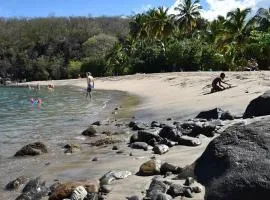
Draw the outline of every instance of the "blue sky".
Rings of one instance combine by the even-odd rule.
[[[90,15],[95,16],[99,16],[104,15],[109,16],[130,15],[141,11],[150,7],[154,7],[163,6],[168,7],[172,6],[175,2],[175,0],[0,0],[0,16],[5,17],[45,17],[50,15],[59,16],[86,16]]]
[[[182,0],[0,0],[0,17],[36,17],[59,16],[93,16],[93,17],[105,15],[106,16],[120,16],[124,15],[127,16],[148,10],[150,8],[162,6],[170,8],[170,11],[173,12],[173,8]],[[201,4],[204,9],[202,12],[203,17],[211,20],[212,19],[219,15],[225,16],[227,12],[239,7],[244,8],[248,7],[253,8],[254,13],[258,8],[263,7],[265,8],[270,6],[270,0],[201,0]]]

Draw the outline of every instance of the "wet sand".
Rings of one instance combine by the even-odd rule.
[[[218,107],[228,110],[237,115],[241,115],[250,101],[265,92],[270,87],[270,72],[261,71],[263,72],[226,72],[227,80],[236,87],[220,92],[206,95],[210,90],[209,84],[214,77],[218,76],[220,72],[181,72],[157,74],[139,74],[126,76],[97,78],[95,82],[96,89],[103,90],[118,90],[127,92],[140,98],[139,105],[137,100],[131,100],[131,105],[128,113],[132,110],[135,112],[122,117],[126,119],[120,119],[122,114],[112,116],[113,119],[124,120],[120,123],[126,124],[131,120],[130,117],[134,114],[137,119],[149,122],[153,120],[158,120],[165,121],[166,118],[171,117],[176,120],[182,120],[194,117],[201,111]],[[110,170],[129,170],[134,174],[126,179],[113,182],[113,191],[107,195],[109,200],[124,199],[129,196],[136,195],[143,196],[143,193],[148,187],[152,177],[141,177],[135,175],[142,163],[150,159],[154,155],[151,151],[133,150],[126,146],[131,133],[130,132],[120,136],[125,142],[119,144],[119,148],[125,151],[121,155],[112,150],[112,144],[102,148],[94,148],[86,145],[92,140],[88,138],[82,142],[83,149],[81,153],[70,155],[62,155],[59,163],[57,156],[53,159],[48,155],[32,158],[27,158],[30,162],[29,166],[36,163],[36,168],[34,171],[30,169],[23,169],[24,174],[32,176],[43,175],[45,180],[52,184],[53,179],[67,180],[97,179]],[[155,155],[163,161],[167,161],[182,167],[192,163],[201,155],[211,139],[202,136],[202,145],[197,147],[174,146],[169,152],[161,156]],[[86,83],[85,79],[53,81],[56,86],[61,85],[76,85],[85,88]],[[11,165],[10,172],[10,178],[13,179],[23,174],[20,172],[15,172]],[[203,192],[193,199],[203,199]],[[93,157],[101,158],[96,162],[91,161]],[[134,156],[128,156],[131,151]],[[122,127],[128,132],[129,129]],[[49,161],[50,165],[46,165]]]

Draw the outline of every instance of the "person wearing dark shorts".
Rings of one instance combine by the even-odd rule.
[[[91,92],[93,87],[94,89],[94,79],[91,74],[92,73],[88,72],[86,73],[87,85],[87,89],[86,98],[87,98],[89,94],[90,101],[92,97]]]
[[[215,78],[212,82],[212,87],[211,92],[215,92],[224,90],[225,89],[226,89],[221,83],[227,84],[230,88],[231,85],[223,81],[224,77],[225,79],[225,74],[223,73],[221,73],[220,76]]]

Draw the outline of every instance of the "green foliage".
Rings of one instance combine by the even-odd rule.
[[[82,63],[79,61],[69,61],[68,68],[68,77],[71,78],[77,78],[81,71],[81,69]]]
[[[105,68],[106,66],[104,58],[100,57],[89,57],[84,59],[81,65],[80,71],[85,74],[87,72],[91,72],[92,75],[96,77],[103,76],[105,72]]]

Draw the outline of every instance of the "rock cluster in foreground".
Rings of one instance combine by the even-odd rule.
[[[270,123],[268,118],[245,126],[236,125],[228,128],[218,137],[213,140],[208,146],[203,154],[196,162],[194,172],[198,181],[206,186],[206,200],[249,200],[253,199],[268,200],[270,193]]]

